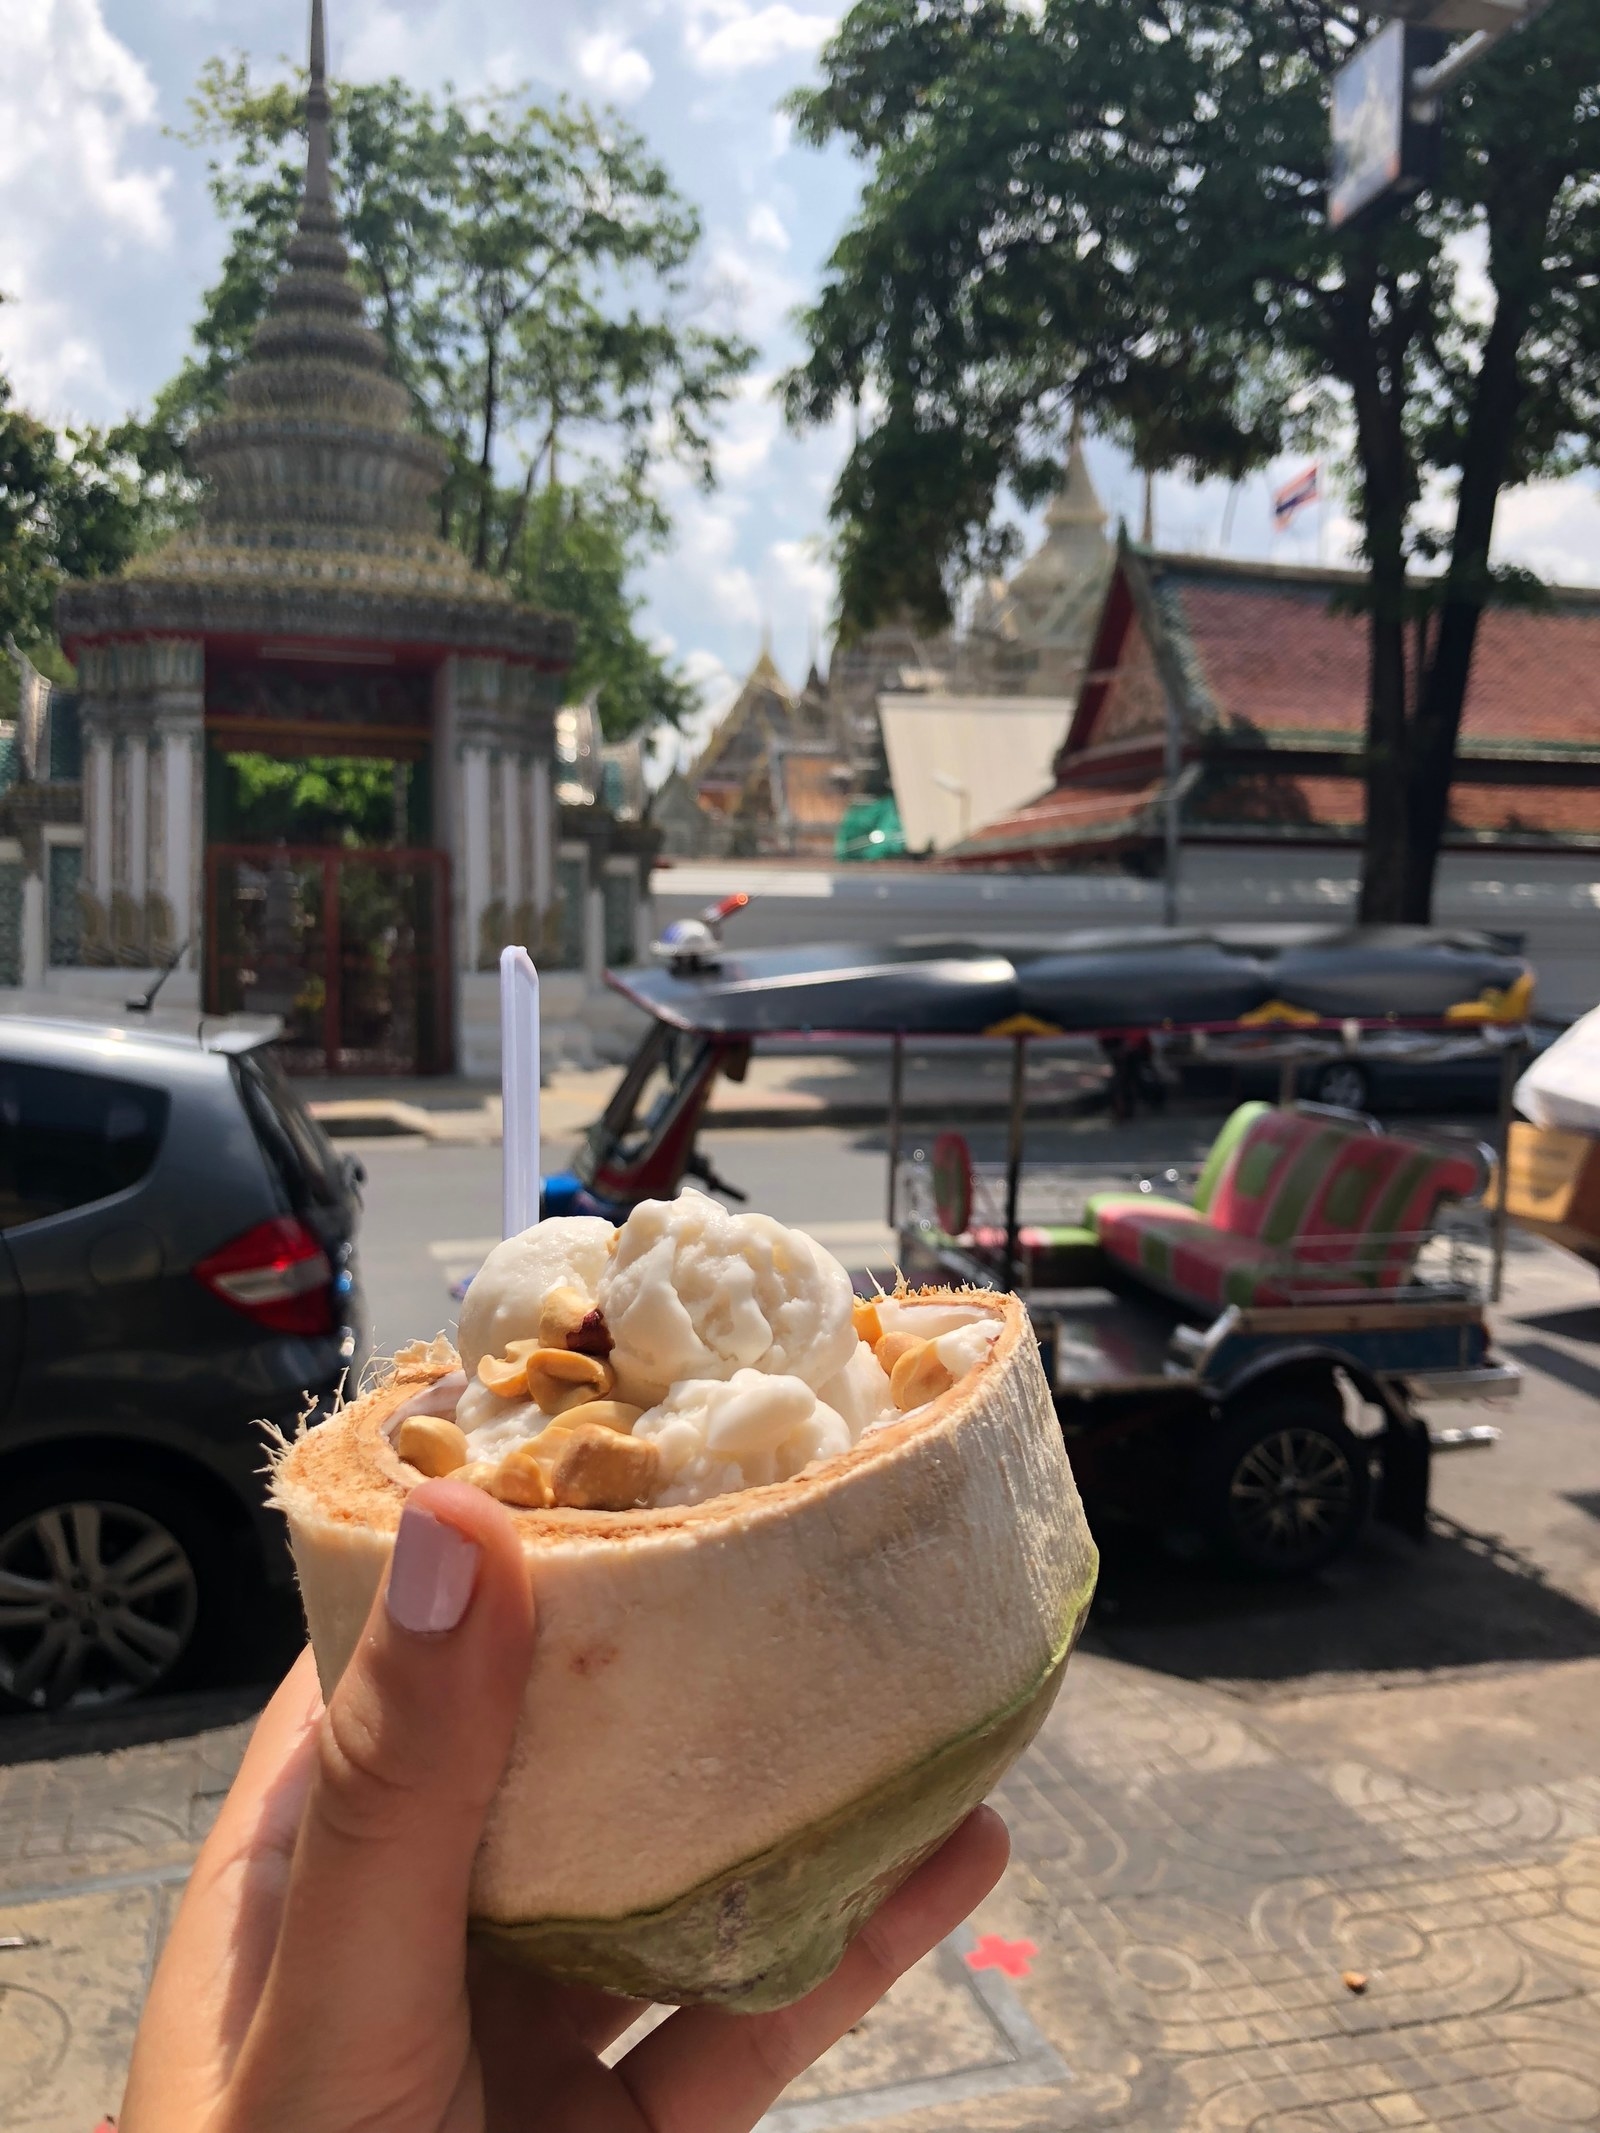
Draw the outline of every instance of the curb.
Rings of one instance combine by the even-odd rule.
[[[398,1100],[312,1102],[307,1108],[329,1134],[337,1140],[403,1138],[458,1145],[498,1145],[502,1137],[498,1111],[436,1112]],[[826,1127],[846,1130],[887,1126],[887,1103],[861,1102],[829,1104],[819,1099],[797,1098],[787,1103],[709,1108],[702,1119],[705,1131],[774,1130]],[[1010,1103],[955,1099],[947,1103],[926,1100],[905,1105],[900,1116],[904,1126],[957,1126],[1006,1122]],[[1027,1108],[1030,1121],[1060,1120],[1082,1115],[1090,1107],[1081,1099],[1062,1099],[1052,1102],[1033,1100]],[[547,1118],[544,1137],[553,1140],[582,1134],[593,1120],[587,1118],[559,1125]]]

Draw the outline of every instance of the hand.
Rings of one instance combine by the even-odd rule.
[[[1008,1850],[1003,1823],[980,1808],[877,1914],[827,1982],[788,2010],[748,2017],[708,2008],[679,2010],[609,2069],[599,2056],[642,2011],[638,2003],[551,1984],[466,1944],[467,1900],[473,1852],[510,1748],[536,1633],[528,1578],[511,1516],[480,1490],[443,1480],[418,1487],[406,1504],[389,1580],[326,1710],[308,1654],[301,1657],[261,1718],[223,1811],[198,1860],[142,2016],[120,2133],[532,2133],[747,2133],[785,2088],[975,1906],[1000,1877]]]

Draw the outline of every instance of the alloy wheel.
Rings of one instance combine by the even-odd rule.
[[[129,1505],[98,1501],[68,1501],[43,1507],[0,1536],[0,1687],[19,1703],[41,1710],[99,1707],[152,1689],[174,1669],[192,1639],[198,1611],[198,1579],[189,1555],[171,1531],[149,1513]]]
[[[1285,1427],[1259,1438],[1241,1457],[1229,1485],[1230,1515],[1239,1537],[1258,1559],[1284,1571],[1322,1556],[1330,1539],[1350,1521],[1356,1497],[1356,1480],[1343,1448],[1315,1428]]]

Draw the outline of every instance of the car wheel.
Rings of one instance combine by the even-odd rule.
[[[1341,1060],[1322,1066],[1312,1081],[1312,1100],[1333,1107],[1363,1112],[1369,1107],[1370,1081],[1366,1068],[1354,1061]]]
[[[0,1519],[0,1708],[45,1711],[101,1709],[152,1691],[178,1688],[199,1676],[225,1629],[231,1589],[225,1558],[204,1510],[175,1487],[110,1466],[85,1465],[34,1476],[4,1490]]]
[[[1334,1560],[1354,1543],[1368,1520],[1372,1485],[1369,1453],[1343,1422],[1334,1402],[1309,1394],[1260,1402],[1225,1421],[1202,1453],[1198,1477],[1203,1521],[1213,1541],[1234,1564],[1256,1574],[1282,1578],[1302,1577]]]

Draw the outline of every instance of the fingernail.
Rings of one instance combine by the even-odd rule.
[[[387,1613],[397,1626],[412,1633],[438,1634],[453,1630],[462,1619],[473,1593],[480,1552],[476,1543],[458,1529],[438,1519],[421,1506],[409,1505],[403,1512],[394,1550],[386,1596]]]

